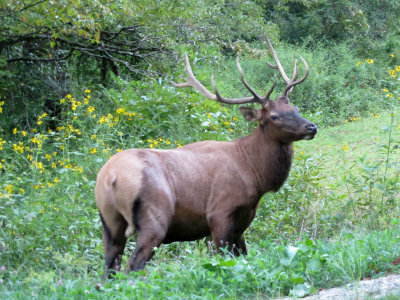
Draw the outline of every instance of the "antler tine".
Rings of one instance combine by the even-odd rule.
[[[265,97],[264,96],[264,100],[268,100],[275,87],[277,83],[277,78],[275,74],[274,76],[274,80],[272,85],[268,91]]]
[[[277,69],[279,68],[275,65],[273,65],[268,62],[265,63],[271,68],[273,69]]]
[[[241,104],[254,102],[262,104],[265,102],[265,99],[257,95],[247,83],[244,79],[243,73],[241,69],[240,64],[238,66],[242,82],[251,93],[252,93],[253,97],[231,98],[226,98],[221,96],[216,86],[214,78],[214,74],[212,73],[211,79],[215,94],[212,93],[200,83],[194,75],[191,68],[189,59],[187,53],[185,53],[185,58],[187,77],[186,81],[182,83],[177,83],[171,82],[173,86],[178,87],[191,87],[195,89],[205,96],[209,99],[228,104]]]
[[[267,65],[274,69],[278,69],[285,82],[288,84],[291,84],[291,81],[286,74],[283,68],[275,51],[273,47],[271,42],[268,37],[266,39],[274,59],[276,63],[276,66],[267,63]]]
[[[178,87],[192,87],[211,100],[217,100],[217,96],[213,94],[206,89],[197,79],[194,75],[192,70],[188,56],[186,52],[185,53],[185,59],[186,71],[188,76],[185,83],[177,83],[171,82],[173,86]]]
[[[263,103],[265,99],[264,99],[256,93],[253,89],[247,82],[244,77],[244,74],[239,61],[239,57],[237,57],[236,61],[238,70],[240,75],[240,80],[253,96],[256,101],[257,102],[262,104]]]
[[[295,85],[302,83],[307,77],[309,74],[309,67],[306,61],[301,57],[300,57],[305,67],[305,75],[304,73],[303,77],[296,81],[294,81],[290,84],[287,85],[284,90],[283,95],[287,96],[287,95]],[[296,77],[297,79],[297,76]]]
[[[305,66],[305,72],[304,76],[300,79],[296,80],[298,76],[298,68],[297,61],[298,63],[296,56],[294,58],[294,69],[292,79],[289,79],[284,70],[274,49],[271,42],[267,37],[266,39],[273,56],[274,59],[276,63],[276,66],[267,63],[268,66],[274,69],[278,69],[281,75],[286,83],[286,86],[283,93],[283,96],[287,96],[292,90],[294,86],[303,82],[307,77],[309,73],[309,68],[307,63],[301,56],[300,58],[303,62]]]
[[[291,80],[292,82],[296,80],[298,76],[298,71],[297,62],[298,62],[295,54],[294,56],[294,68],[293,75]]]
[[[294,54],[294,68],[293,75],[291,81],[292,81],[296,80],[298,75],[297,60],[296,56]],[[271,68],[274,69],[279,69],[277,65],[273,65],[268,62],[265,63]]]

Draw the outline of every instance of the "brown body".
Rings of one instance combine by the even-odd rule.
[[[170,150],[132,149],[121,152],[112,157],[99,172],[96,187],[96,202],[99,209],[103,225],[103,237],[107,268],[118,269],[127,237],[137,231],[137,246],[129,261],[129,269],[134,270],[142,269],[153,254],[153,249],[163,243],[194,240],[211,235],[217,249],[227,246],[229,251],[237,255],[241,253],[246,254],[246,247],[243,234],[254,218],[261,197],[265,192],[278,191],[288,176],[292,160],[293,150],[292,142],[301,139],[312,139],[317,131],[316,126],[300,116],[296,108],[291,106],[287,94],[292,88],[285,89],[286,93],[274,101],[268,99],[269,94],[264,98],[256,98],[227,99],[221,97],[215,88],[215,95],[210,93],[193,78],[190,84],[208,97],[215,96],[217,101],[241,103],[248,102],[259,102],[263,106],[259,110],[241,107],[240,111],[248,121],[258,121],[259,125],[252,134],[232,142],[205,141]],[[297,84],[305,79],[295,82],[295,75],[290,83]],[[185,83],[177,86],[189,86]]]

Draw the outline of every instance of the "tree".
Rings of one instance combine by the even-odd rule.
[[[175,61],[174,51],[180,47],[228,47],[233,40],[255,41],[265,30],[263,11],[254,1],[219,1],[203,0],[168,1],[140,0],[136,1],[120,0],[38,0],[14,1],[0,0],[0,75],[3,82],[0,87],[0,100],[6,100],[5,108],[12,117],[13,126],[23,121],[28,128],[32,113],[36,110],[47,110],[50,115],[57,117],[57,104],[53,101],[62,97],[78,82],[88,84],[100,82],[107,86],[107,75],[110,71],[117,75],[128,74],[131,78],[140,79],[144,76],[160,74],[168,71]]]

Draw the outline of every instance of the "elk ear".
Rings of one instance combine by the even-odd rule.
[[[260,121],[262,118],[262,114],[261,109],[255,109],[250,107],[246,107],[241,106],[239,109],[244,118],[248,121]]]

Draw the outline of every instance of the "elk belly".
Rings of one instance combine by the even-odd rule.
[[[200,213],[181,206],[177,205],[175,209],[175,214],[172,219],[165,238],[163,243],[169,243],[177,241],[190,241],[199,239],[210,235],[209,227],[204,213]]]

